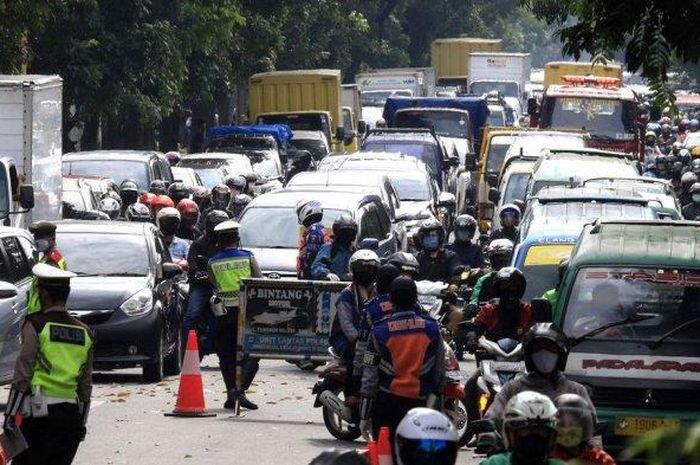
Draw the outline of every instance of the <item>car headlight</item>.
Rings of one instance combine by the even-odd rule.
[[[151,289],[145,288],[133,295],[121,304],[120,309],[130,316],[134,316],[144,314],[150,312],[153,307],[153,297]]]

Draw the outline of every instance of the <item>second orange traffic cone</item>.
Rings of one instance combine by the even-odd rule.
[[[390,432],[388,427],[380,427],[379,437],[377,443],[378,461],[379,465],[393,465],[392,449],[390,441]]]
[[[212,417],[217,415],[207,411],[205,404],[201,371],[200,370],[199,353],[196,332],[193,330],[189,330],[186,351],[183,363],[179,386],[177,402],[173,412],[164,414],[168,416],[195,417]]]

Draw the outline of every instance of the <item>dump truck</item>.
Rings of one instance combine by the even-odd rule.
[[[442,87],[455,86],[466,88],[469,82],[470,54],[476,52],[501,52],[501,39],[471,38],[465,37],[463,38],[454,38],[436,39],[431,45],[431,66],[435,70],[437,81],[437,85]]]

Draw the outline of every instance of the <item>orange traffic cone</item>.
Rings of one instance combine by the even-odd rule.
[[[377,444],[378,462],[379,465],[393,465],[392,449],[390,441],[390,432],[388,427],[381,427]]]
[[[373,440],[369,440],[367,444],[367,452],[370,464],[371,465],[379,465],[379,460],[378,456],[377,443]]]
[[[202,379],[199,361],[199,353],[196,334],[195,330],[189,330],[186,351],[183,363],[179,386],[177,402],[175,408],[172,413],[165,413],[166,416],[197,417],[212,417],[217,415],[207,411],[205,404]]]

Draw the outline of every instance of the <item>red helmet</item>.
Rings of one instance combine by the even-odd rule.
[[[149,192],[143,192],[139,197],[139,203],[145,204],[146,205],[150,207],[153,201],[156,197],[156,195]]]
[[[182,216],[189,215],[199,215],[199,208],[196,203],[192,200],[188,199],[182,199],[177,205],[177,209]]]
[[[166,195],[157,195],[152,201],[150,205],[152,211],[152,215],[155,217],[159,210],[163,208],[170,207],[175,207],[174,203],[170,197]]]

